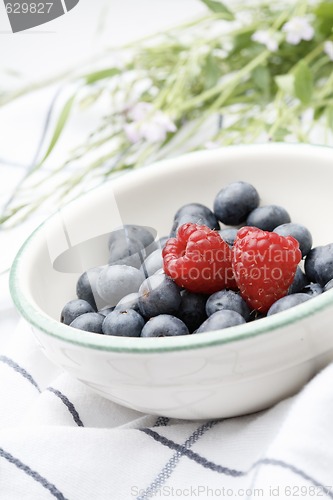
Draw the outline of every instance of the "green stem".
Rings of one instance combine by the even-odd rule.
[[[149,144],[148,144],[146,148],[145,147],[139,156],[136,160],[135,164],[135,168],[138,168],[145,164],[146,161],[153,152],[156,147],[156,146]]]
[[[216,101],[212,107],[210,111],[218,110],[227,100],[231,96],[235,90],[235,87],[249,74],[258,66],[262,64],[267,58],[270,54],[269,50],[265,50],[260,54],[248,64],[244,68],[243,70],[239,71],[235,78],[230,81],[229,85]]]
[[[323,88],[319,93],[318,91],[318,100],[323,99],[328,95],[332,94],[333,90],[333,71],[330,76],[325,83],[324,87]]]

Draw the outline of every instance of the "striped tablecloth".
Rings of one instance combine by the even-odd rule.
[[[35,500],[52,498],[74,500],[120,500],[158,498],[265,498],[320,498],[333,497],[333,365],[327,368],[313,379],[297,396],[286,400],[266,411],[234,419],[202,421],[184,421],[146,415],[123,408],[96,395],[89,389],[51,364],[37,346],[28,325],[18,318],[10,301],[6,275],[0,281],[0,498],[6,500]]]

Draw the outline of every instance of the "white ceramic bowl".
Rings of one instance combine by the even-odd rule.
[[[87,268],[107,262],[107,232],[125,223],[145,225],[158,229],[159,237],[169,233],[173,215],[179,206],[193,201],[211,205],[218,190],[232,181],[241,180],[251,182],[259,190],[262,204],[273,203],[283,205],[290,212],[293,221],[303,223],[312,231],[315,246],[333,241],[333,196],[333,149],[302,145],[268,144],[235,147],[195,153],[163,162],[122,176],[89,193],[60,210],[33,233],[20,250],[12,268],[10,283],[12,295],[17,308],[32,326],[37,340],[49,358],[98,393],[120,404],[142,412],[180,418],[197,419],[235,416],[263,409],[296,392],[318,371],[333,359],[333,290],[285,312],[247,324],[209,333],[171,338],[126,338],[98,335],[73,329],[59,322],[60,312],[66,301],[75,298],[75,287],[78,276]]]

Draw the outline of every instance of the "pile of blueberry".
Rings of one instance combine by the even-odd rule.
[[[90,269],[81,275],[77,283],[77,299],[67,302],[61,313],[61,322],[74,328],[106,335],[133,337],[151,337],[174,336],[218,330],[258,319],[290,308],[324,292],[333,287],[333,243],[312,249],[312,238],[308,229],[300,224],[292,223],[288,211],[277,205],[259,206],[259,195],[253,186],[245,182],[235,182],[222,189],[214,200],[213,211],[198,202],[185,205],[176,212],[170,235],[157,240],[149,229],[134,225],[126,225],[112,232],[109,238],[109,261],[107,265]],[[243,275],[219,286],[211,274],[209,279],[193,278],[191,284],[187,277],[183,282],[172,278],[169,264],[188,273],[193,265],[203,270],[202,262],[196,263],[187,251],[195,249],[205,259],[203,249],[223,250],[230,262],[224,261],[223,266],[234,270],[237,249],[237,264],[250,248],[258,254],[258,266],[262,265],[262,248],[285,248],[286,244],[294,248],[300,258],[290,267],[288,263],[281,264],[282,276],[275,281],[260,277],[255,288]],[[267,299],[270,293],[277,293],[268,304]],[[211,258],[204,263],[212,266],[216,264]],[[247,262],[244,256],[242,264],[246,268]],[[226,226],[235,226],[221,228],[220,223]],[[215,284],[212,293],[211,282]]]

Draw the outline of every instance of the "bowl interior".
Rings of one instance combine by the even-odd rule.
[[[315,246],[333,242],[333,225],[331,221],[333,210],[332,184],[333,178],[333,154],[330,149],[303,145],[266,144],[250,146],[232,147],[218,150],[195,153],[160,163],[120,177],[87,194],[56,213],[28,240],[15,262],[12,279],[12,293],[21,310],[27,305],[40,315],[58,320],[63,304],[76,297],[75,289],[78,276],[90,267],[106,264],[108,259],[107,238],[110,231],[124,224],[136,224],[155,228],[157,238],[170,233],[174,212],[182,205],[191,202],[200,202],[212,208],[214,197],[221,188],[232,181],[243,180],[251,183],[258,189],[262,205],[271,203],[284,206],[289,212],[293,221],[306,225],[312,233]]]

